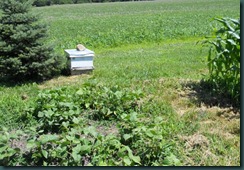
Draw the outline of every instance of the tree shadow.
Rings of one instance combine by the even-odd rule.
[[[0,74],[0,87],[14,87],[21,86],[27,84],[31,84],[33,83],[40,84],[44,82],[60,76],[65,76],[67,77],[71,75],[71,70],[68,68],[63,68],[62,70],[61,68],[60,74],[57,74],[41,80],[29,78],[28,79],[24,79],[22,80],[21,78],[17,80],[12,79],[6,76]]]
[[[45,81],[49,80],[50,79],[42,80],[30,80],[26,81],[28,80],[22,80],[24,81],[18,80],[19,81],[15,80],[12,80],[5,77],[1,77],[0,75],[0,87],[9,87],[13,88],[18,86],[22,86],[23,85],[37,83],[35,84],[40,84],[44,82]]]
[[[184,91],[187,91],[186,95],[191,101],[199,107],[203,104],[208,107],[212,107],[216,106],[222,108],[230,108],[235,112],[239,111],[240,109],[240,104],[232,100],[231,96],[226,93],[218,93],[213,90],[213,86],[208,82],[202,80],[200,81],[190,81],[181,83],[182,86]]]
[[[24,84],[27,84],[27,82],[16,82],[12,80],[6,79],[8,78],[2,77],[0,75],[0,87],[13,87],[20,86]]]

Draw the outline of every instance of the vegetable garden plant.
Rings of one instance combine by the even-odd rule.
[[[240,59],[241,61],[240,54],[240,19],[221,18],[214,19],[222,24],[221,28],[214,31],[214,37],[209,37],[204,43],[210,45],[208,59],[208,66],[210,75],[207,81],[211,83],[213,87],[215,92],[230,95],[238,104],[240,101]]]
[[[125,165],[129,166],[140,165],[180,165],[180,161],[176,157],[171,151],[173,144],[165,143],[165,128],[169,124],[162,122],[163,118],[156,116],[152,116],[152,120],[145,125],[141,120],[142,109],[137,103],[143,96],[142,92],[138,91],[130,91],[116,87],[111,88],[102,86],[97,86],[92,82],[84,84],[81,88],[73,89],[66,87],[41,91],[37,98],[35,106],[27,108],[26,113],[22,115],[22,119],[27,119],[32,116],[36,121],[38,125],[15,132],[11,132],[3,126],[0,132],[2,137],[0,140],[0,164],[6,166],[23,165],[21,166],[31,165],[48,166],[46,165],[69,166],[96,165]],[[91,124],[90,121],[98,121],[108,120],[108,126],[112,121],[116,121],[118,133],[105,135],[96,129],[96,124]]]

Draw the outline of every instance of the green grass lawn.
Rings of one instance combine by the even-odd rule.
[[[143,145],[150,147],[162,146],[165,156],[162,160],[151,155],[150,159],[159,159],[152,165],[167,165],[240,166],[240,128],[239,109],[235,110],[228,106],[220,106],[218,102],[214,104],[205,101],[216,100],[200,82],[208,72],[206,58],[209,49],[203,47],[197,42],[203,40],[205,36],[210,35],[213,26],[218,26],[211,20],[215,17],[240,17],[240,3],[236,0],[178,0],[174,1],[166,0],[144,2],[122,2],[98,4],[99,3],[72,5],[60,5],[47,7],[33,8],[34,13],[41,14],[42,20],[50,25],[48,42],[55,44],[55,49],[61,58],[65,56],[64,49],[74,48],[79,42],[96,53],[94,60],[95,69],[90,75],[68,76],[70,77],[61,76],[42,83],[30,83],[15,85],[4,82],[0,82],[0,124],[8,128],[12,131],[37,126],[39,122],[32,116],[26,116],[26,110],[37,105],[36,101],[38,94],[50,89],[67,88],[71,95],[86,82],[90,80],[95,80],[98,86],[100,85],[111,88],[117,86],[121,89],[126,91],[141,90],[145,96],[138,102],[140,107],[138,111],[140,120],[134,124],[140,128],[144,126],[152,130],[159,129],[155,133],[164,138],[158,143],[156,138],[149,136],[152,134],[142,133],[143,141],[128,145],[133,149],[133,154],[144,152]],[[114,152],[100,148],[100,156],[94,155],[94,164],[99,165],[112,165],[117,164],[128,165],[132,160],[137,161],[135,157],[129,161],[122,153],[123,161],[118,158],[117,162],[105,162]],[[106,127],[110,133],[112,126],[123,125],[123,120],[104,120],[98,121],[89,119],[84,115],[84,125],[93,125],[97,131],[105,131]],[[112,140],[105,137],[104,141],[116,141],[118,138]],[[162,154],[151,151],[147,153]],[[108,142],[109,146],[116,146]],[[144,156],[140,155],[142,161]]]
[[[163,43],[157,44],[154,43],[145,45],[145,44],[138,45],[119,48],[115,48],[110,50],[106,50],[97,55],[94,61],[94,65],[96,68],[93,74],[99,80],[110,84],[114,84],[129,85],[135,82],[142,82],[146,80],[157,80],[161,78],[175,78],[192,79],[196,80],[202,78],[202,73],[206,72],[206,62],[205,58],[206,54],[206,50],[200,50],[202,49],[201,45],[196,45],[197,39],[191,39],[187,40],[167,41]]]

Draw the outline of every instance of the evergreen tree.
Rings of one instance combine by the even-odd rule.
[[[51,77],[58,73],[59,73],[61,63],[57,59],[54,53],[53,48],[45,44],[44,40],[47,36],[47,26],[38,22],[38,17],[30,12],[32,6],[31,1],[27,0],[1,0],[0,4],[3,14],[0,20],[0,75],[11,79],[19,81],[26,80],[43,80]]]

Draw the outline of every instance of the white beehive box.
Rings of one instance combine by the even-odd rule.
[[[90,71],[94,69],[93,62],[94,54],[95,56],[94,52],[88,49],[87,49],[80,51],[76,49],[68,49],[64,51],[67,53],[70,60],[70,64],[71,74],[77,74],[81,73],[85,71]]]

